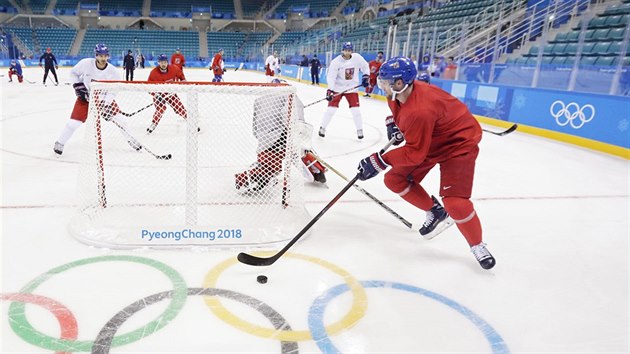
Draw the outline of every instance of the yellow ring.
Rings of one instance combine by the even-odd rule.
[[[367,295],[365,290],[357,280],[346,271],[331,263],[318,258],[299,254],[285,253],[282,257],[287,257],[300,259],[314,263],[326,268],[339,275],[344,279],[350,290],[353,296],[353,301],[349,312],[339,321],[325,327],[328,334],[332,336],[350,327],[360,320],[365,314],[367,306]],[[287,330],[279,331],[274,328],[268,328],[255,325],[248,322],[236,316],[227,310],[221,303],[217,297],[204,297],[205,303],[215,315],[225,322],[243,331],[256,336],[264,338],[270,338],[285,341],[299,341],[312,340],[312,336],[310,330]],[[220,275],[224,270],[238,262],[234,256],[219,264],[206,275],[203,286],[206,288],[215,288],[217,280]],[[264,253],[257,253],[258,256],[272,255],[271,251]]]

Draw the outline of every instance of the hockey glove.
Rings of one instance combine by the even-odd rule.
[[[366,180],[374,177],[389,167],[383,160],[380,152],[376,152],[360,161],[358,168],[359,180]]]
[[[326,93],[326,100],[328,101],[332,101],[334,97],[335,93],[335,92],[329,89],[328,89]]]
[[[83,100],[87,102],[88,100],[89,94],[87,89],[83,82],[72,84],[75,91],[75,93],[78,98]]]
[[[404,141],[404,137],[395,123],[394,120],[393,116],[388,116],[385,121],[387,130],[387,136],[390,141],[393,138],[395,138],[393,145],[397,146],[398,145]]]
[[[364,87],[368,87],[369,85],[369,75],[363,75],[362,77],[362,81],[361,85]]]

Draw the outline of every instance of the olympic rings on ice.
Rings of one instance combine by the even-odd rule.
[[[117,330],[134,314],[148,306],[173,296],[173,290],[160,293],[154,294],[139,300],[126,307],[109,320],[101,330],[96,340],[91,354],[108,354],[111,343]],[[189,296],[220,296],[238,301],[247,305],[263,314],[269,320],[276,330],[291,330],[290,326],[284,318],[274,309],[261,301],[240,293],[224,289],[196,288],[189,288],[187,292]],[[281,344],[281,353],[294,354],[298,354],[298,342],[284,341]]]
[[[400,290],[417,294],[434,300],[445,305],[461,314],[475,325],[481,332],[489,343],[493,353],[498,354],[508,354],[510,352],[502,337],[485,321],[469,309],[453,300],[439,294],[424,289],[409,285],[395,282],[377,281],[361,281],[362,288],[383,288]],[[340,354],[340,351],[335,347],[330,338],[323,323],[323,317],[327,304],[333,299],[349,290],[347,284],[340,284],[330,289],[314,301],[309,312],[309,327],[313,335],[313,339],[323,353],[330,354]]]
[[[35,304],[49,310],[56,318],[60,326],[61,331],[60,338],[62,340],[73,340],[77,339],[78,333],[78,325],[75,317],[69,309],[62,304],[56,301],[46,297],[27,293],[9,293],[5,294],[0,294],[0,300],[6,300],[15,302]],[[55,354],[70,354],[66,352],[58,352]]]
[[[179,273],[172,268],[161,262],[147,258],[131,256],[103,256],[84,259],[62,265],[51,270],[37,277],[23,288],[20,292],[25,293],[30,293],[47,280],[53,276],[73,268],[88,264],[111,261],[122,261],[143,264],[156,269],[168,277],[173,285],[174,293],[168,306],[163,313],[143,327],[114,338],[112,342],[113,346],[127,344],[141,339],[157,331],[165,326],[179,313],[187,298],[187,285]],[[10,305],[8,314],[11,327],[17,335],[29,343],[42,348],[60,351],[78,352],[90,352],[95,342],[82,340],[53,338],[36,330],[25,317],[25,307],[23,303],[14,302]]]
[[[341,276],[351,291],[353,296],[352,304],[348,313],[340,320],[326,327],[327,332],[331,335],[334,335],[358,322],[365,315],[367,304],[367,296],[365,290],[355,278],[346,271],[331,263],[315,257],[291,253],[285,253],[284,257],[299,259],[316,264],[328,269]],[[214,314],[227,323],[237,328],[253,335],[265,338],[271,338],[282,340],[303,341],[312,339],[310,330],[288,330],[278,331],[274,329],[259,326],[248,322],[238,317],[230,312],[215,298],[205,298],[206,304]],[[214,288],[219,277],[224,270],[238,263],[235,257],[227,260],[221,263],[214,268],[206,275],[203,286],[207,288]],[[267,253],[259,253],[259,255],[263,255]]]
[[[579,129],[585,124],[591,121],[595,116],[595,107],[590,104],[586,104],[580,107],[577,103],[573,102],[566,104],[560,100],[555,100],[550,107],[550,114],[555,118],[556,122],[559,126],[565,126],[569,124],[575,129]]]

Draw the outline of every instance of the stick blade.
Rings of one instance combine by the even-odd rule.
[[[245,253],[242,252],[238,254],[237,258],[239,262],[249,265],[254,266],[267,266],[273,264],[277,258],[276,256],[265,258],[255,256]]]
[[[515,123],[515,124],[510,127],[510,128],[505,131],[500,133],[499,135],[503,136],[504,135],[511,133],[514,131],[518,128],[518,124]]]

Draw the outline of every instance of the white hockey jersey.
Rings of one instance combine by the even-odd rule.
[[[274,57],[273,55],[269,55],[266,60],[265,63],[265,68],[268,64],[270,69],[270,70],[275,71],[280,68],[278,58]]]
[[[109,80],[113,81],[122,80],[123,76],[120,70],[110,63],[102,70],[97,67],[95,58],[86,58],[79,61],[71,70],[70,75],[72,84],[82,82],[90,90],[92,80],[93,81]]]
[[[362,74],[369,75],[370,73],[368,62],[359,54],[353,52],[351,58],[346,60],[341,54],[331,61],[327,73],[327,77],[328,89],[329,89],[335,92],[341,92],[357,86],[361,83],[361,78],[359,75],[359,70]],[[346,92],[358,92],[355,88]]]

